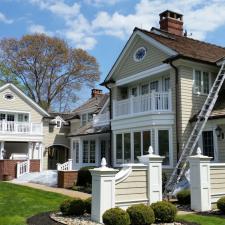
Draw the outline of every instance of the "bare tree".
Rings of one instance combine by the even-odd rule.
[[[99,78],[99,66],[95,58],[82,49],[76,49],[69,47],[64,40],[54,37],[49,37],[43,34],[35,34],[33,35],[25,35],[19,40],[11,38],[1,40],[0,45],[0,65],[1,76],[4,76],[5,72],[10,73],[16,81],[25,87],[27,94],[37,103],[47,110],[59,108],[63,109],[68,108],[68,101],[76,99],[78,90],[83,86],[87,86],[92,87]],[[65,103],[61,102],[66,99]],[[0,80],[4,80],[2,77]]]

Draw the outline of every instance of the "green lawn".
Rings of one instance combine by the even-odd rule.
[[[59,208],[59,204],[66,199],[70,198],[69,197],[55,193],[43,191],[13,184],[10,183],[0,182],[0,225],[26,225],[26,219],[31,216],[39,213],[47,211],[56,210]]]
[[[189,214],[185,215],[181,215],[177,216],[177,220],[180,221],[193,222],[200,225],[217,225],[215,224],[221,225],[225,225],[225,218],[223,218],[216,216],[206,216],[195,214]]]

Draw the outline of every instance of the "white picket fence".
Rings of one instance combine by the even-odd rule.
[[[30,160],[29,160],[22,162],[18,162],[17,165],[17,178],[23,175],[24,174],[29,173],[30,171]]]
[[[57,166],[57,170],[60,171],[68,171],[72,170],[72,159],[68,159],[68,161],[62,164],[58,163]]]

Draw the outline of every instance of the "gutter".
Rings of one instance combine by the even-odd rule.
[[[177,154],[177,162],[179,159],[179,140],[178,136],[179,132],[178,121],[178,99],[179,101],[178,96],[178,76],[179,74],[178,69],[173,63],[173,59],[169,60],[168,62],[170,65],[175,71],[175,87],[174,92],[175,90],[176,101],[175,99],[176,103],[175,105],[176,109],[176,117],[175,115],[176,121],[176,138]]]

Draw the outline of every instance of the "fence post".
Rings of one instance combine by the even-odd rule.
[[[164,157],[157,155],[153,154],[153,149],[151,145],[149,148],[149,154],[138,157],[140,162],[146,164],[148,167],[148,192],[149,204],[151,204],[158,201],[162,201],[162,162],[164,158]]]
[[[69,171],[72,170],[72,162],[73,160],[72,159],[68,159],[68,165],[69,163],[68,168]]]
[[[90,170],[92,177],[92,201],[91,218],[92,220],[97,222],[102,223],[102,216],[104,212],[108,209],[115,207],[115,176],[118,171],[114,169],[106,167],[106,161],[104,157],[102,160],[101,167],[99,168],[92,169]]]
[[[211,210],[211,200],[210,179],[210,161],[213,157],[208,157],[201,154],[201,150],[199,147],[197,150],[197,155],[193,156],[191,156],[188,158],[190,165],[190,179],[191,199],[191,209],[197,211],[206,211]]]

